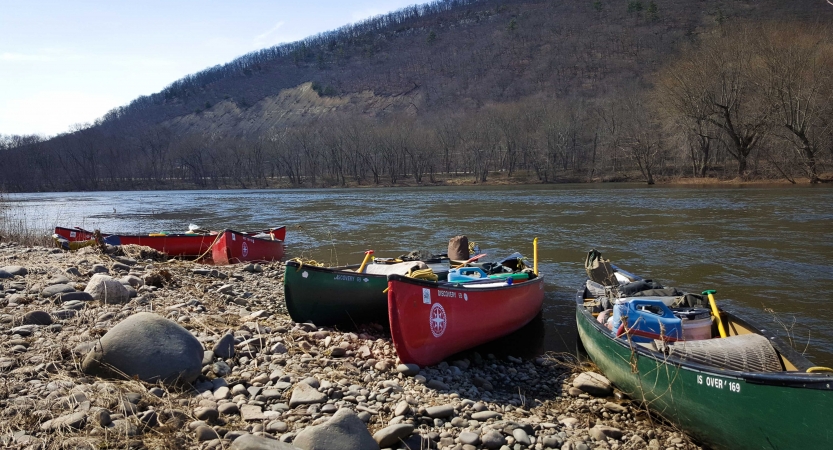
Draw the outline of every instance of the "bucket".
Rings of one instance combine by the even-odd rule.
[[[486,272],[479,268],[475,267],[462,267],[449,270],[447,278],[449,282],[462,282],[478,280],[488,278]]]
[[[684,340],[688,341],[710,339],[712,338],[712,324],[711,313],[708,309],[702,308],[675,308],[673,311],[675,315],[681,319]]]
[[[656,339],[675,341],[683,339],[682,322],[661,299],[639,298],[632,298],[626,302],[627,310],[620,312],[620,317],[627,314],[627,321],[628,333],[634,342],[643,343],[649,343]],[[617,307],[621,306],[617,300]],[[614,312],[620,308],[614,308]],[[614,322],[616,321],[614,314]]]

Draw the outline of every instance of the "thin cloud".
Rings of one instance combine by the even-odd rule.
[[[256,47],[263,47],[267,45],[272,41],[267,39],[275,33],[285,25],[285,21],[280,21],[274,26],[265,32],[255,37],[253,42]]]

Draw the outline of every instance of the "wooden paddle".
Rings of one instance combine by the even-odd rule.
[[[460,268],[471,262],[475,261],[483,257],[487,256],[486,252],[475,256],[465,261],[464,261],[459,265],[452,267],[455,268]]]

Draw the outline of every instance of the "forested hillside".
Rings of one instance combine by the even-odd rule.
[[[113,110],[94,124],[48,139],[37,136],[3,136],[0,140],[0,188],[8,191],[364,185],[507,180],[534,182],[698,178],[785,179],[795,182],[827,182],[833,157],[833,46],[831,39],[832,6],[821,0],[617,0],[539,1],[445,0],[409,8],[293,43],[265,49],[176,81],[162,91]]]

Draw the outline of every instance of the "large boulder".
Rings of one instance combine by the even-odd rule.
[[[369,432],[364,423],[353,411],[346,408],[340,408],[331,419],[320,425],[307,427],[298,434],[293,441],[293,445],[303,450],[380,450],[379,445]]]
[[[182,382],[191,383],[200,375],[203,352],[202,345],[191,333],[174,322],[152,313],[142,312],[133,315],[116,325],[101,338],[87,355],[82,364],[82,369],[85,373],[102,376],[135,376],[144,381],[155,382],[160,380],[167,384]]]
[[[114,279],[108,275],[100,274],[94,274],[91,278],[84,292],[88,293],[95,299],[107,304],[127,303],[130,299],[130,295],[128,291],[119,281]]]

